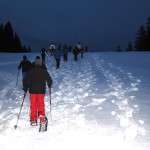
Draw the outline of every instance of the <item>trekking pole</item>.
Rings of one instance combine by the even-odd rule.
[[[49,93],[50,103],[50,108],[51,106],[51,86],[49,89]]]
[[[19,69],[18,71],[17,76],[16,86],[17,86],[19,73]]]
[[[23,97],[21,105],[19,114],[18,115],[16,125],[14,126],[16,130],[17,126],[20,116],[21,112],[24,101],[26,94],[26,92],[25,92]]]
[[[50,116],[51,126],[52,124],[52,115],[51,110],[52,112],[51,103],[51,86],[49,89],[49,94],[50,106]]]

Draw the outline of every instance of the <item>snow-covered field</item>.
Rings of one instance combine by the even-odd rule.
[[[53,80],[53,84],[51,97],[52,103],[51,110],[49,105],[50,97],[48,89],[45,96],[45,102],[46,114],[49,120],[48,131],[41,133],[38,132],[38,127],[30,127],[29,116],[29,92],[26,96],[18,124],[17,130],[14,128],[20,108],[23,96],[23,92],[21,88],[22,84],[22,76],[20,71],[19,76],[18,84],[16,87],[17,75],[18,71],[17,68],[22,58],[23,54],[13,54],[1,53],[0,56],[0,150],[9,150],[13,149],[18,150],[59,150],[63,149],[68,150],[115,150],[150,150],[150,94],[150,53],[140,53],[136,52],[126,53],[109,52],[101,53],[96,52],[94,53],[86,53],[83,59],[79,58],[79,62],[74,62],[72,54],[69,55],[69,61],[67,62],[61,61],[60,69],[56,70],[54,58],[49,56],[46,62],[48,70]],[[35,57],[40,53],[26,54],[29,60],[34,61]]]

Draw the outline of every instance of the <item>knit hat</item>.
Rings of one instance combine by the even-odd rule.
[[[40,56],[36,56],[35,65],[42,65],[42,60],[41,62]]]
[[[36,56],[36,60],[41,58],[40,57],[40,56]]]
[[[27,60],[27,56],[25,54],[23,57],[24,60]]]

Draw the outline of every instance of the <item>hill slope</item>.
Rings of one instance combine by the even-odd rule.
[[[149,61],[150,55],[149,53],[86,53],[83,59],[79,58],[79,62],[74,62],[72,55],[70,53],[68,62],[61,61],[60,69],[56,70],[54,58],[49,56],[48,55],[46,63],[49,72],[53,79],[54,84],[52,88],[52,101],[51,112],[49,103],[50,97],[48,91],[46,92],[45,99],[45,104],[46,112],[49,122],[48,131],[44,133],[38,133],[38,127],[30,127],[29,118],[29,94],[26,96],[19,122],[16,131],[14,128],[22,99],[23,93],[21,87],[22,82],[21,71],[19,75],[18,86],[16,86],[17,72],[17,68],[19,63],[22,58],[22,54],[0,54],[0,134],[0,149],[5,150],[15,149],[18,150],[29,150],[33,149],[40,150],[42,147],[44,150],[53,149],[68,149],[66,150],[75,149],[90,149],[98,150],[102,148],[103,150],[114,149],[118,150],[131,149],[141,150],[149,148],[149,142],[150,122],[148,118],[150,113],[149,106],[149,87],[150,65]],[[38,53],[26,54],[32,62]]]

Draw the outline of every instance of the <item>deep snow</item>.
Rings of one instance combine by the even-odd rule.
[[[18,84],[16,87],[17,73],[17,68],[22,58],[23,54],[17,54],[1,53],[0,56],[0,133],[0,150],[8,150],[12,149],[19,150],[43,150],[58,150],[63,149],[68,150],[72,149],[77,150],[85,149],[90,150],[108,150],[112,149],[119,150],[125,150],[129,149],[134,150],[146,150],[150,149],[150,118],[149,120],[150,110],[149,92],[150,90],[150,53],[143,53],[133,52],[129,53],[125,52],[121,53],[114,52],[96,53],[85,53],[83,60],[79,57],[79,62],[74,62],[72,54],[70,54],[68,62],[64,62],[62,58],[60,68],[56,71],[54,58],[49,56],[48,55],[46,63],[49,72],[53,80],[52,95],[51,94],[52,101],[51,112],[49,101],[50,97],[47,89],[45,97],[45,103],[46,113],[49,120],[48,131],[44,133],[38,133],[38,127],[30,127],[29,118],[29,92],[26,96],[17,129],[14,129],[23,96],[23,92],[21,88],[22,80],[21,72],[19,72],[19,77]],[[29,60],[34,61],[35,57],[40,53],[26,54]]]

